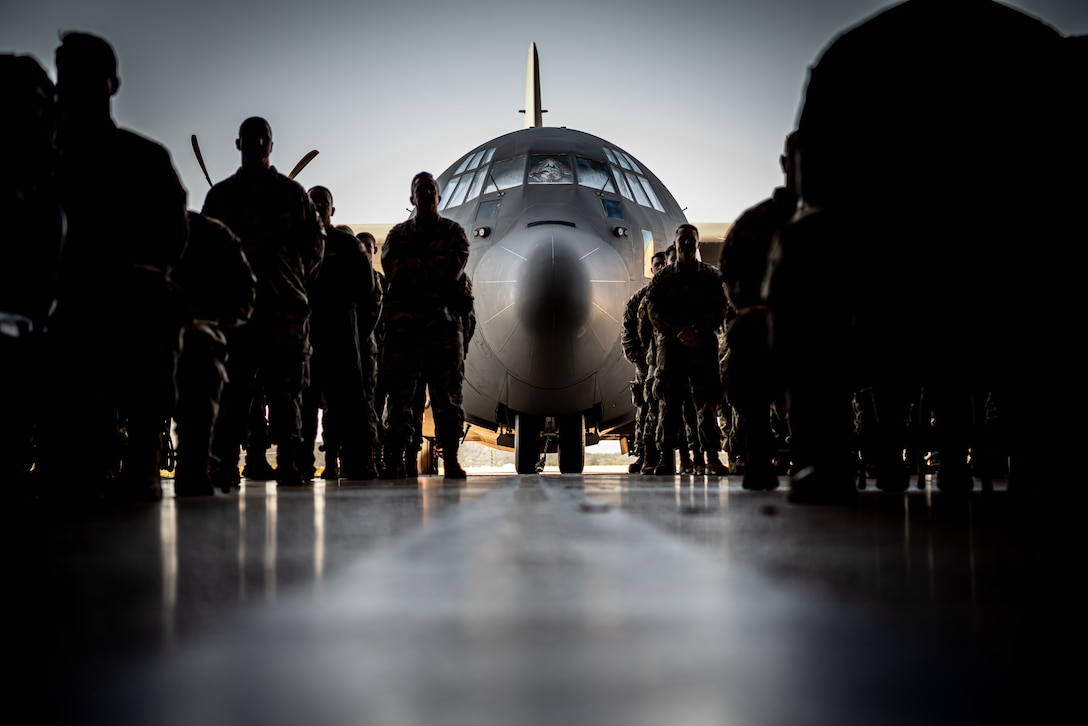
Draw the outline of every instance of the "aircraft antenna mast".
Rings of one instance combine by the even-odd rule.
[[[525,114],[525,128],[543,127],[542,114],[547,111],[541,109],[541,94],[538,56],[535,42],[532,42],[529,49],[528,56],[526,78],[526,90],[525,107],[521,112]]]

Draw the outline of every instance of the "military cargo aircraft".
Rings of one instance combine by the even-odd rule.
[[[472,279],[478,324],[465,361],[464,404],[468,429],[464,439],[514,451],[517,473],[534,473],[546,452],[558,452],[559,468],[564,474],[583,471],[586,447],[605,439],[621,439],[632,433],[635,411],[630,388],[634,368],[623,356],[620,339],[625,302],[648,281],[651,256],[671,244],[676,227],[688,219],[669,191],[643,163],[621,148],[599,137],[564,127],[543,127],[538,53],[534,42],[528,52],[524,128],[483,143],[463,155],[437,178],[441,192],[440,214],[463,225],[472,245],[466,271]],[[428,406],[419,471],[434,472],[437,458]],[[717,261],[715,238],[720,241],[729,225],[701,226],[703,254]],[[369,231],[381,242],[393,224],[350,224],[354,232]],[[315,149],[302,158],[289,175],[293,178],[317,154]],[[190,139],[201,168],[208,177],[195,135]]]
[[[484,430],[468,437],[514,450],[517,473],[533,473],[544,451],[557,451],[561,473],[582,472],[586,445],[627,433],[636,413],[629,388],[634,369],[621,352],[620,337],[625,301],[648,281],[650,256],[671,243],[676,226],[687,221],[681,208],[658,178],[639,160],[608,141],[577,130],[543,126],[537,49],[534,42],[529,49],[526,91],[525,128],[491,140],[467,152],[438,177],[441,215],[459,222],[470,236],[471,252],[466,271],[472,279],[478,325],[465,361],[464,405],[467,423]]]

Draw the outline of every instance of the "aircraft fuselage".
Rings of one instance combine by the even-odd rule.
[[[670,244],[676,227],[687,219],[669,192],[645,166],[616,146],[600,138],[569,128],[527,128],[493,139],[465,155],[437,178],[443,196],[439,213],[462,224],[470,238],[471,250],[467,271],[473,282],[477,326],[465,363],[464,406],[468,423],[501,432],[514,431],[519,474],[539,459],[541,434],[548,422],[555,421],[562,471],[582,471],[586,428],[605,434],[632,422],[635,414],[629,387],[634,368],[623,356],[620,340],[624,304],[648,280],[650,255]]]

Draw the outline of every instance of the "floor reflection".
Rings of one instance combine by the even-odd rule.
[[[587,480],[586,494],[602,505],[620,508],[694,543],[722,561],[741,561],[857,606],[903,615],[904,622],[920,623],[931,636],[955,634],[961,640],[980,640],[1000,633],[1001,629],[1020,620],[1024,596],[1018,592],[1029,573],[1023,556],[1010,556],[1016,546],[1015,515],[999,481],[997,492],[960,500],[940,496],[929,487],[900,494],[866,492],[857,507],[797,507],[787,503],[785,489],[764,493],[742,491],[738,476],[719,480],[697,477],[634,477],[623,481]]]
[[[1003,490],[956,501],[926,487],[901,494],[865,492],[856,507],[789,506],[785,492],[743,492],[739,478],[544,475],[523,477],[475,476],[454,484],[435,477],[393,482],[325,484],[293,489],[252,482],[229,494],[187,500],[168,495],[160,504],[77,508],[39,502],[10,510],[5,529],[15,556],[4,616],[17,628],[15,657],[24,675],[14,689],[42,690],[40,702],[96,703],[107,686],[140,695],[125,678],[150,664],[163,679],[163,692],[188,705],[248,679],[249,691],[237,691],[236,716],[267,700],[269,723],[307,720],[285,715],[301,692],[334,692],[342,704],[410,705],[416,724],[440,719],[459,686],[490,701],[506,693],[506,723],[514,723],[523,699],[535,698],[550,722],[571,722],[553,711],[575,694],[610,708],[629,699],[628,716],[690,704],[711,709],[682,722],[787,723],[783,718],[717,719],[722,684],[766,716],[790,705],[777,697],[784,685],[825,696],[818,674],[837,684],[849,709],[872,679],[889,692],[915,700],[923,689],[905,687],[916,673],[929,677],[924,690],[958,688],[959,681],[914,668],[915,647],[958,670],[987,664],[970,683],[981,692],[1004,693],[1039,661],[1037,650],[1064,624],[1050,610],[1076,607],[1079,599],[1057,597],[1054,584],[1076,579],[1053,554]],[[894,668],[869,623],[886,625],[903,649]],[[305,653],[323,672],[296,668]],[[145,703],[156,713],[161,700],[158,692]],[[739,685],[754,675],[764,690]],[[196,678],[187,684],[174,678],[181,671]]]

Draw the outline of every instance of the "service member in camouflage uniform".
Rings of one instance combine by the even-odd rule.
[[[236,143],[243,163],[234,175],[214,186],[206,196],[202,212],[225,223],[239,238],[257,279],[257,295],[251,323],[232,332],[228,342],[232,353],[228,365],[229,382],[224,393],[212,451],[220,460],[212,475],[218,484],[238,482],[239,449],[246,439],[246,427],[255,386],[261,381],[268,402],[270,435],[277,448],[276,481],[282,485],[301,485],[304,481],[295,461],[301,434],[301,394],[308,382],[310,304],[306,287],[319,270],[324,248],[324,233],[314,206],[303,187],[271,167],[272,131],[265,119],[253,116],[242,123]]]
[[[779,483],[773,462],[775,443],[771,420],[771,408],[782,396],[782,384],[772,365],[768,324],[768,312],[761,290],[766,274],[770,250],[774,237],[796,212],[797,198],[792,181],[793,135],[787,136],[785,153],[779,159],[787,184],[775,189],[771,197],[744,211],[731,227],[722,247],[719,264],[728,302],[722,376],[725,399],[736,412],[741,463],[744,471],[742,486],[747,489],[766,490],[776,489]]]
[[[379,253],[375,237],[370,232],[360,232],[355,236],[363,245],[371,264],[375,285],[369,299],[360,302],[358,313],[358,326],[364,387],[364,393],[368,401],[367,410],[368,423],[374,443],[372,456],[377,466],[382,467],[382,452],[385,436],[383,423],[386,397],[379,376],[379,364],[381,360],[381,345],[384,338],[384,329],[380,322],[386,285],[385,275],[374,266],[374,256]]]
[[[318,409],[323,409],[322,432],[325,466],[322,476],[325,480],[348,479],[373,480],[379,475],[373,459],[373,435],[370,428],[362,367],[358,317],[359,306],[369,301],[373,294],[374,276],[370,261],[361,242],[352,234],[331,224],[335,211],[332,192],[326,187],[316,186],[308,190],[326,234],[324,257],[319,272],[307,287],[312,310],[310,320],[310,385],[303,393],[303,438],[298,457],[298,465],[306,479],[314,475]]]
[[[645,423],[641,432],[643,449],[646,453],[641,469],[641,474],[653,474],[662,457],[658,449],[658,425],[660,418],[660,390],[657,363],[657,340],[654,328],[649,316],[649,306],[647,297],[643,294],[637,313],[637,326],[639,339],[646,352],[646,382],[644,387],[646,406]]]
[[[967,494],[974,486],[967,457],[972,441],[972,396],[1000,389],[1017,434],[1021,462],[1033,467],[1061,461],[1052,415],[1077,409],[1059,396],[1043,394],[1084,377],[1070,365],[1081,357],[1072,346],[1082,326],[1068,325],[1081,295],[1083,268],[1056,262],[1053,249],[1074,236],[1076,176],[1083,177],[1083,132],[1069,104],[1078,95],[1061,84],[1071,71],[1060,32],[1029,15],[997,2],[940,3],[906,0],[835,37],[812,68],[798,120],[801,214],[778,236],[782,245],[769,284],[776,344],[785,347],[793,450],[803,468],[791,478],[791,502],[834,502],[856,498],[851,391],[879,386],[889,393],[875,404],[902,415],[910,400],[895,392],[923,387],[932,405],[941,460],[936,485],[947,494]]]
[[[86,33],[66,33],[56,51],[58,107],[58,187],[69,225],[60,259],[57,304],[48,331],[51,403],[42,433],[42,471],[64,473],[74,461],[91,477],[125,499],[161,499],[160,466],[161,433],[175,400],[174,370],[178,330],[168,275],[181,256],[188,232],[186,196],[167,150],[156,142],[116,126],[111,115],[111,99],[120,87],[115,53],[107,41]]]
[[[181,345],[176,374],[178,397],[173,416],[176,422],[178,447],[174,486],[176,496],[200,496],[214,494],[210,471],[212,436],[220,408],[222,391],[227,379],[226,361],[228,356],[227,331],[246,323],[252,314],[256,291],[256,281],[237,237],[223,223],[190,210],[188,240],[183,256],[170,277],[179,290],[181,313]]]
[[[653,435],[646,437],[646,424],[649,404],[647,355],[648,351],[639,334],[640,307],[649,285],[645,285],[631,296],[625,306],[621,337],[621,343],[625,358],[635,366],[635,377],[632,383],[632,394],[636,408],[636,415],[633,451],[637,458],[629,467],[629,473],[638,473],[648,458],[647,441],[651,449],[656,450]],[[656,275],[666,265],[664,252],[656,252],[651,259],[651,275]]]
[[[462,226],[438,215],[439,188],[433,176],[423,171],[412,180],[410,200],[415,207],[415,216],[391,229],[382,248],[382,265],[389,285],[382,310],[386,333],[381,374],[386,378],[389,397],[385,459],[388,475],[396,479],[406,477],[405,456],[417,425],[413,401],[422,381],[428,387],[437,436],[442,450],[446,478],[465,478],[457,457],[464,421],[462,398],[464,343],[463,319],[473,305],[462,280],[469,253],[469,244]]]
[[[426,384],[421,380],[413,402],[414,423],[412,436],[405,454],[405,464],[407,476],[412,477],[420,475],[419,456],[422,450],[424,437],[423,429],[428,399],[428,390]],[[476,327],[476,320],[471,280],[466,273],[462,278],[462,294],[468,301],[467,306],[468,312],[462,316],[461,321],[464,356],[467,356],[471,339]],[[434,469],[422,473],[428,475],[437,473],[437,462],[432,462]],[[464,375],[464,363],[462,359],[462,380]]]
[[[685,398],[682,405],[682,415],[679,420],[678,440],[686,442],[679,450],[681,473],[704,475],[706,470],[705,459],[699,443],[698,422],[698,415],[693,400]],[[667,265],[673,265],[677,259],[677,247],[675,243],[668,246],[665,251]]]
[[[55,298],[57,264],[63,246],[65,217],[57,197],[54,174],[56,122],[54,104],[55,87],[40,64],[29,55],[0,54],[0,95],[5,101],[5,111],[0,117],[0,158],[5,159],[0,169],[0,382],[0,482],[17,485],[29,479],[33,463],[33,422],[41,403],[36,399],[44,383],[41,350],[46,323]]]
[[[658,446],[663,458],[654,474],[673,474],[674,470],[671,452],[685,445],[680,439],[683,399],[692,396],[698,413],[699,440],[707,458],[707,473],[719,475],[726,471],[719,458],[720,444],[716,408],[721,396],[717,332],[723,322],[726,302],[719,272],[716,268],[698,260],[698,229],[692,225],[683,224],[676,231],[677,262],[661,271],[652,281],[647,292],[648,311],[657,338],[657,366],[660,379],[660,420],[658,424]]]

